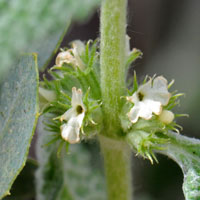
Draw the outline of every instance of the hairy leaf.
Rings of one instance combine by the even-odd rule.
[[[37,96],[38,80],[38,75],[36,61],[36,57],[32,55],[26,55],[21,58],[18,65],[12,67],[9,72],[9,76],[4,81],[0,88],[0,199],[4,196],[9,194],[10,187],[17,176],[25,164],[28,151],[36,123],[38,114],[38,100]]]
[[[66,151],[62,151],[60,157],[57,156],[57,147],[56,143],[51,144],[48,146],[42,148],[41,146],[47,143],[51,138],[51,133],[41,130],[40,132],[38,145],[37,146],[37,155],[39,162],[40,166],[36,174],[37,196],[37,200],[60,200],[64,199],[73,200],[95,200],[105,200],[104,185],[104,181],[102,175],[95,166],[92,165],[90,152],[81,144],[70,145],[68,154]]]
[[[178,163],[182,170],[184,175],[184,178],[183,189],[186,200],[195,200],[200,199],[200,140],[189,138],[172,132],[168,134],[168,135],[170,139],[170,143],[164,146],[165,150],[160,153],[165,154],[171,158]]]
[[[1,77],[3,77],[4,72],[8,71],[7,69],[9,65],[13,64],[13,62],[20,52],[28,51],[31,52],[37,52],[39,55],[39,66],[42,67],[46,62],[50,55],[54,50],[59,39],[65,31],[71,20],[79,20],[83,21],[84,18],[90,14],[92,9],[93,9],[99,4],[100,0],[42,0],[44,1],[36,0],[17,0],[1,0],[0,4],[0,62],[1,60],[0,73]]]

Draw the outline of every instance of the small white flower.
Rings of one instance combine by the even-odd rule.
[[[56,60],[56,66],[61,67],[64,63],[68,64],[72,63],[70,64],[76,64],[76,61],[74,57],[71,52],[71,50],[68,50],[66,51],[61,52],[57,55]]]
[[[162,106],[167,105],[171,96],[171,95],[168,91],[167,81],[164,77],[160,76],[159,76],[152,80],[151,78],[147,83],[146,83],[140,86],[136,92],[131,96],[126,98],[128,99],[127,100],[135,104],[128,114],[129,119],[132,123],[136,123],[139,117],[148,120],[152,118],[153,114],[159,115],[162,111]]]
[[[82,70],[85,67],[83,62],[82,61],[80,55],[84,52],[85,48],[85,47],[84,43],[79,40],[76,40],[72,42],[72,48],[66,51],[61,52],[57,55],[56,60],[56,66],[61,67],[64,63],[68,64],[72,64],[73,66],[78,67]]]
[[[85,107],[82,100],[82,93],[81,89],[79,89],[77,90],[74,86],[72,89],[72,98],[71,102],[72,108],[71,108],[64,113],[60,118],[61,121],[65,120],[68,122],[61,126],[61,134],[62,138],[72,144],[76,143],[80,141],[80,131],[85,114]]]

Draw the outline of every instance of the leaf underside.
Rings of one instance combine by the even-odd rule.
[[[167,146],[167,148],[163,151],[161,153],[166,155],[173,159],[181,168],[183,172],[184,176],[183,190],[186,200],[199,200],[200,198],[200,140],[195,139],[180,135],[179,134],[170,132],[168,135],[169,136],[171,141]]]
[[[25,164],[31,139],[33,135],[35,126],[37,121],[38,111],[38,100],[37,96],[38,84],[38,75],[36,61],[36,57],[33,55],[26,55],[22,56],[18,65],[12,67],[9,72],[9,76],[7,78],[3,83],[0,88],[0,199],[4,196],[9,194],[10,187],[17,176]]]

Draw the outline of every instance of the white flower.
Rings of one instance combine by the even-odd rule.
[[[61,67],[64,63],[69,64],[71,64],[75,66],[75,67],[79,67],[81,70],[85,67],[83,62],[82,61],[80,56],[81,56],[85,49],[85,47],[84,43],[79,40],[76,40],[72,42],[72,48],[66,51],[61,52],[57,55],[56,60],[56,66]]]
[[[85,107],[82,100],[82,93],[81,89],[79,89],[77,90],[74,86],[72,89],[72,98],[71,103],[72,107],[63,114],[60,119],[62,121],[64,120],[68,122],[64,124],[61,127],[61,134],[62,138],[72,144],[76,143],[80,141],[80,131],[85,114]]]
[[[140,86],[136,92],[131,96],[126,98],[128,99],[127,100],[135,104],[128,114],[129,119],[132,123],[136,123],[139,117],[140,117],[147,120],[151,119],[153,115],[153,113],[157,115],[161,114],[162,110],[162,106],[167,105],[171,96],[171,95],[168,91],[167,81],[164,77],[160,76],[159,76],[154,79],[151,79],[146,83]]]
[[[56,66],[61,67],[64,63],[69,64],[71,63],[74,64],[76,63],[76,61],[74,57],[71,53],[71,50],[68,50],[66,51],[61,52],[57,55],[56,60]]]

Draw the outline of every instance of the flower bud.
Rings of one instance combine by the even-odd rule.
[[[174,120],[174,116],[173,112],[172,112],[168,110],[163,110],[161,114],[159,116],[159,120],[165,124],[169,124]]]

